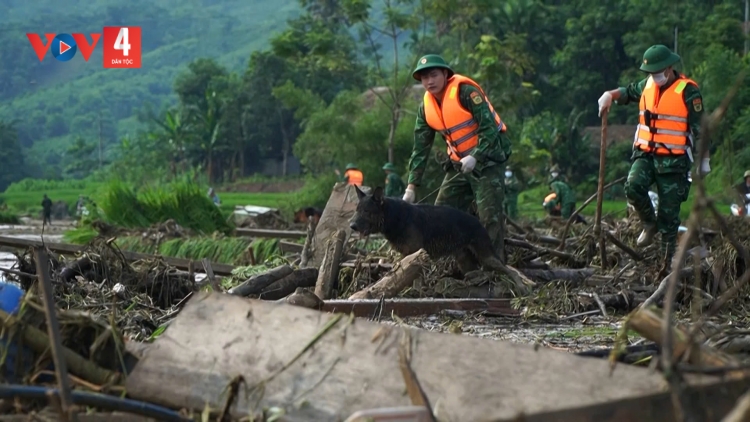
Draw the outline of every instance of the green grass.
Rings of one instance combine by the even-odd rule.
[[[115,244],[123,250],[148,254],[159,254],[165,256],[197,260],[207,258],[213,262],[240,266],[249,264],[250,260],[247,250],[251,248],[257,264],[280,255],[279,239],[258,238],[251,241],[245,238],[233,237],[214,237],[208,236],[171,239],[158,245],[140,236],[126,236],[115,239]],[[64,234],[65,241],[77,244],[86,244],[96,236],[97,232],[89,228],[84,227],[69,231]]]

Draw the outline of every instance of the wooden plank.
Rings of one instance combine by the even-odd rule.
[[[296,243],[284,241],[280,241],[279,243],[279,247],[282,252],[287,253],[301,253],[303,249],[304,245]]]
[[[653,407],[639,405],[664,396],[666,385],[661,375],[645,368],[619,365],[611,375],[608,360],[580,357],[569,353],[522,344],[431,332],[362,320],[350,321],[340,314],[327,314],[301,307],[203,292],[194,295],[169,327],[168,334],[155,341],[127,379],[126,389],[133,397],[172,407],[202,409],[206,403],[216,409],[224,403],[225,389],[232,379],[241,375],[248,383],[248,394],[240,393],[231,411],[235,417],[247,416],[249,409],[276,406],[286,408],[288,420],[341,421],[360,409],[410,405],[399,365],[399,344],[404,334],[411,337],[411,366],[431,403],[436,403],[441,419],[473,421],[484,420],[515,420],[522,411],[526,416],[582,408],[598,409],[598,419],[591,416],[587,420],[605,421],[618,411],[627,413],[631,420],[656,421],[651,415]],[[567,422],[584,420],[569,411],[566,417],[545,419]],[[660,400],[661,407],[669,408],[669,401]],[[205,316],[222,315],[218,319]],[[294,405],[304,401],[306,406]]]
[[[304,231],[274,230],[270,229],[244,228],[238,228],[234,230],[235,237],[236,236],[257,237],[287,239],[298,239],[306,236],[306,232]]]
[[[122,250],[123,256],[130,261],[135,261],[145,259],[155,259],[160,258],[170,265],[182,270],[188,271],[191,260],[182,258],[170,257],[146,254]],[[37,246],[43,246],[41,241],[0,236],[0,246],[18,249],[24,249]],[[72,255],[84,250],[85,246],[72,244],[44,242],[44,246],[56,253]],[[231,265],[210,262],[210,264],[215,274],[223,276],[229,276],[235,267]]]
[[[400,317],[436,314],[443,310],[468,311],[485,311],[494,315],[513,316],[519,316],[521,311],[511,308],[510,299],[387,299],[382,301],[377,299],[365,299],[363,300],[326,300],[321,310],[325,312],[353,313],[359,317],[370,317],[374,315],[381,314],[386,317],[394,314]]]

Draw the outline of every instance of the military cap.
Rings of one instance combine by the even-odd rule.
[[[654,45],[645,51],[640,69],[641,70],[648,73],[657,73],[676,63],[680,60],[680,56],[674,53],[668,48],[668,47],[658,44],[660,45]]]
[[[428,54],[419,59],[416,67],[413,72],[413,78],[419,81],[422,80],[418,73],[423,70],[433,68],[443,68],[448,70],[448,77],[451,77],[455,73],[452,69],[442,57],[438,55],[434,54]]]

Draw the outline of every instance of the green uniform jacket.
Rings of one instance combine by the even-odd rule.
[[[520,188],[521,188],[520,184],[518,180],[514,175],[509,178],[505,178],[505,185],[504,183],[506,198],[511,197],[517,197],[520,192]]]
[[[478,105],[473,102],[470,96],[473,92],[481,93],[473,86],[462,83],[459,87],[459,100],[462,107],[471,112],[478,124],[478,144],[472,155],[477,161],[475,169],[480,172],[487,164],[505,162],[511,153],[511,143],[507,133],[500,133],[486,101],[481,101]],[[436,131],[427,124],[424,109],[424,101],[419,106],[414,135],[414,146],[409,165],[408,183],[419,187],[435,137]]]
[[[386,178],[385,193],[385,197],[400,197],[404,195],[405,189],[405,185],[403,181],[400,176],[395,173],[389,173]]]
[[[562,206],[571,205],[575,204],[575,195],[574,193],[568,184],[558,178],[554,180],[550,183],[550,187],[556,195],[556,198],[550,201],[548,205],[549,208],[552,208],[559,204]]]
[[[683,97],[688,110],[688,124],[694,139],[693,151],[694,159],[699,160],[702,155],[697,151],[700,129],[701,117],[703,113],[703,106],[702,97],[698,88],[691,84],[688,84],[683,91]],[[688,156],[685,154],[672,156],[666,155],[654,155],[654,162],[657,173],[686,172],[690,170],[691,164]],[[631,83],[625,87],[619,88],[621,98],[616,101],[618,105],[625,105],[633,102],[638,104],[647,81],[648,77],[636,83]],[[633,159],[652,154],[634,148],[632,158]],[[660,92],[672,87],[672,84],[668,87],[661,87]]]

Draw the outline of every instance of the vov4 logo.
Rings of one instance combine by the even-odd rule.
[[[103,33],[102,47],[103,51],[103,68],[141,68],[141,28],[136,26],[129,27],[103,27],[102,33],[90,33],[91,43],[83,33],[61,34],[45,33],[46,45],[42,40],[39,34],[33,33],[26,34],[39,60],[43,61],[48,50],[51,50],[52,56],[59,61],[66,62],[72,59],[80,49],[83,60],[88,61]]]

